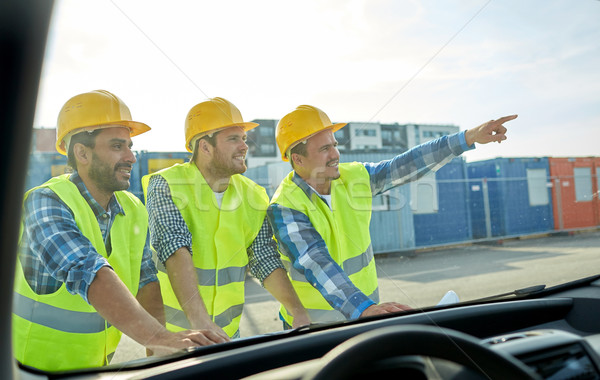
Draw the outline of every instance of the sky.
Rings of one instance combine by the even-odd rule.
[[[100,88],[117,94],[130,108],[133,119],[148,124],[153,130],[133,139],[135,150],[184,152],[184,118],[192,106],[211,97],[222,96],[237,105],[246,121],[254,119],[279,119],[302,103],[322,108],[334,122],[360,122],[454,124],[464,130],[505,115],[518,114],[519,118],[506,124],[509,139],[500,144],[487,144],[464,154],[468,162],[497,157],[600,156],[600,0],[488,0],[410,1],[406,0],[198,1],[97,1],[57,0],[51,24],[35,120],[35,127],[55,127],[59,110],[71,96]]]

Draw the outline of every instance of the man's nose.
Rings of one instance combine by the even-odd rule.
[[[133,164],[133,163],[137,162],[137,160],[134,153],[131,148],[127,148],[126,156],[125,157],[125,161]]]

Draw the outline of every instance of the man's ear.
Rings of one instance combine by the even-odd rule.
[[[296,166],[302,166],[303,164],[303,156],[297,153],[292,153],[290,158]]]
[[[91,152],[88,147],[80,143],[76,143],[73,147],[73,153],[77,162],[87,166],[91,160]]]
[[[198,143],[198,147],[199,153],[207,154],[211,154],[210,153],[213,147],[212,146],[209,142],[204,139],[200,139]]]

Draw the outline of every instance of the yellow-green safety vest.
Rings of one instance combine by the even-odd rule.
[[[303,190],[293,182],[294,172],[289,173],[280,185],[273,196],[271,203],[301,212],[307,215],[313,226],[324,240],[330,255],[349,277],[353,284],[377,304],[379,299],[376,270],[369,229],[371,215],[372,197],[369,175],[364,165],[355,162],[339,164],[340,178],[331,182],[331,209],[314,191],[310,199]],[[280,252],[292,283],[312,322],[326,322],[339,321],[347,319],[340,311],[334,310],[317,289],[306,280],[305,276],[293,267],[289,257]],[[292,326],[293,318],[281,304],[280,313],[288,324]]]
[[[91,305],[85,302],[83,298],[69,293],[64,284],[55,293],[39,295],[32,290],[24,276],[21,264],[17,261],[13,307],[13,346],[16,359],[26,365],[47,371],[58,371],[102,366],[108,364],[114,353],[121,337],[121,332],[106,322]],[[107,260],[117,274],[134,296],[137,294],[140,278],[141,262],[146,241],[148,224],[147,213],[141,201],[132,194],[124,191],[116,191],[115,195],[125,214],[116,214],[110,233],[112,252]],[[39,187],[51,188],[72,211],[76,224],[84,236],[88,238],[98,253],[107,258],[104,241],[97,219],[89,205],[67,174],[53,178]],[[25,200],[30,193],[33,189],[25,194]]]
[[[268,199],[265,189],[242,175],[233,175],[223,196],[220,209],[213,192],[194,163],[190,162],[177,165],[143,177],[142,184],[146,198],[150,176],[161,175],[168,183],[172,200],[180,211],[185,222],[192,235],[192,257],[198,279],[198,286],[201,297],[212,320],[218,325],[232,338],[238,332],[245,299],[245,276],[248,263],[247,251],[258,234],[265,218]],[[159,263],[159,277],[167,322],[167,328],[172,331],[189,329],[190,325],[174,293],[164,266]]]

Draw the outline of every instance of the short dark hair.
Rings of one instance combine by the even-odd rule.
[[[84,131],[76,134],[72,136],[69,145],[67,155],[67,163],[72,169],[77,170],[77,162],[73,150],[74,145],[77,143],[83,144],[85,146],[93,149],[95,146],[95,141],[97,136],[103,129],[97,129],[92,131]]]
[[[306,143],[305,142],[301,142],[296,145],[290,150],[289,151],[289,156],[288,158],[291,164],[293,170],[294,169],[295,169],[293,160],[292,159],[292,154],[298,154],[304,157],[306,157],[307,153]]]
[[[218,131],[211,134],[208,134],[196,140],[193,148],[192,153],[191,161],[194,163],[197,157],[198,148],[200,140],[204,140],[208,142],[211,146],[215,147],[216,145],[216,135],[221,131]]]

